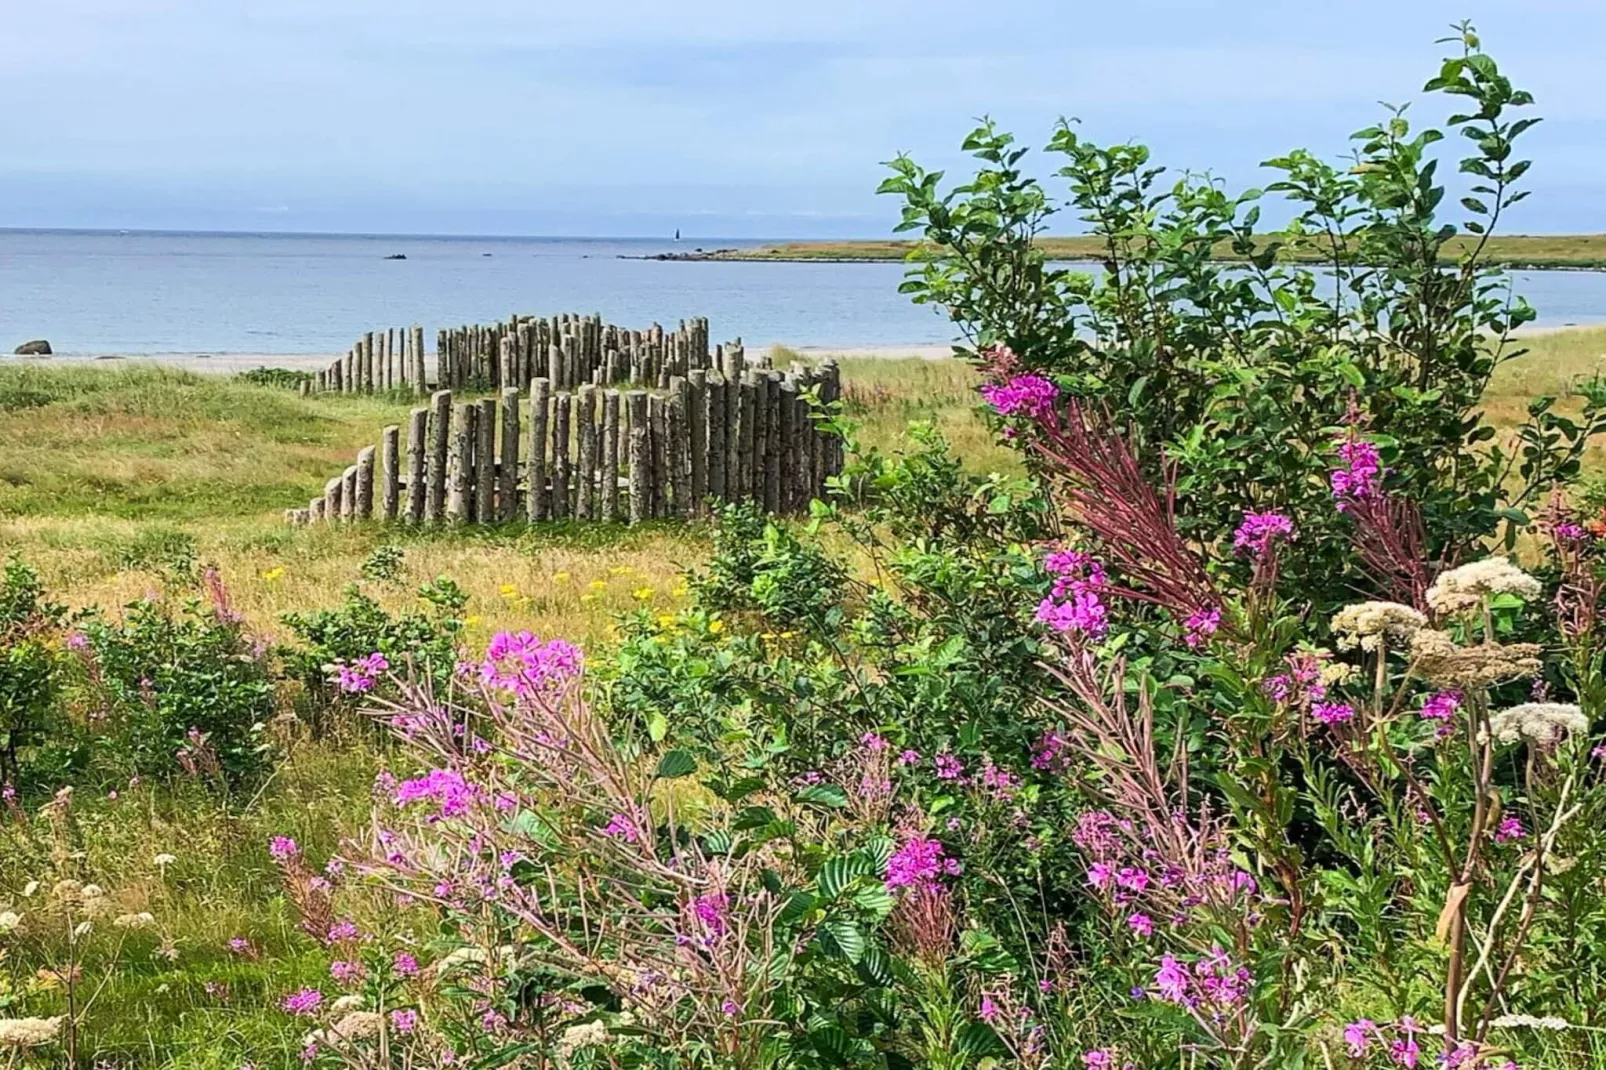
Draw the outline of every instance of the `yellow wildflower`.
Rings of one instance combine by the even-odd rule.
[[[518,594],[515,584],[505,584],[500,585],[499,592],[504,598],[512,599]]]
[[[593,591],[600,591],[606,589],[607,585],[606,581],[599,579],[594,579],[588,585],[589,589]]]
[[[271,582],[276,581],[284,575],[286,569],[282,566],[277,566],[262,572],[262,578],[266,581]]]
[[[554,574],[553,579],[555,583],[562,584],[569,582],[571,575],[570,571],[564,570]]]
[[[609,569],[610,575],[617,576],[624,576],[633,574],[635,571],[631,566],[614,566]]]
[[[708,626],[708,631],[712,634],[717,635],[722,633],[725,626],[723,620],[712,620]]]
[[[794,638],[796,633],[790,630],[780,633],[779,638],[783,640],[788,640]]]
[[[581,603],[586,604],[595,602],[597,596],[593,593],[581,594],[580,599]]]
[[[676,617],[672,614],[665,613],[658,616],[657,621],[659,627],[666,629],[672,628],[676,622]]]
[[[671,592],[672,596],[678,598],[684,598],[688,593],[688,588],[684,585],[678,585]]]
[[[634,598],[640,601],[646,601],[652,599],[654,592],[650,586],[645,586],[635,590],[633,593]]]
[[[466,617],[464,622],[466,625],[473,626],[483,623],[483,618],[479,615],[471,615]]]

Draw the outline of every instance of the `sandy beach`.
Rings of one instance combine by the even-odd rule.
[[[107,367],[134,365],[157,365],[204,373],[233,374],[264,367],[275,367],[309,371],[322,370],[337,358],[335,354],[203,353],[165,353],[161,354],[56,354],[48,356],[0,356],[0,365],[96,364]],[[834,358],[901,358],[942,359],[951,356],[951,347],[941,344],[897,345],[834,347],[830,346],[787,346],[791,351],[811,360]],[[760,347],[749,347],[749,353],[760,353],[771,349],[770,344]]]

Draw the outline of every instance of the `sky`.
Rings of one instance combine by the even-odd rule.
[[[1171,169],[1212,172],[1234,189],[1267,181],[1258,161],[1300,146],[1337,161],[1351,133],[1381,115],[1379,103],[1418,100],[1417,121],[1442,120],[1449,108],[1419,93],[1448,46],[1435,43],[1457,19],[1472,18],[1501,67],[1536,96],[1543,121],[1525,137],[1533,194],[1512,218],[1508,233],[1606,232],[1606,98],[1598,79],[1606,10],[1603,0],[1119,0],[807,0],[582,0],[0,0],[0,226],[441,234],[751,237],[884,237],[897,219],[897,203],[873,192],[895,153],[962,175],[961,138],[985,114],[1035,148],[1045,143],[1059,117],[1076,117],[1085,136],[1108,142],[1142,141]]]

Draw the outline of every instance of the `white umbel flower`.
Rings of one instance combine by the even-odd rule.
[[[1564,1019],[1557,1016],[1538,1017],[1524,1014],[1510,1014],[1491,1019],[1490,1025],[1497,1028],[1525,1028],[1561,1031],[1569,1029],[1571,1025]]]
[[[1384,601],[1370,601],[1345,606],[1332,618],[1331,627],[1338,636],[1339,649],[1353,649],[1358,646],[1367,651],[1375,650],[1383,639],[1405,641],[1428,624],[1426,617],[1414,608],[1400,603]]]
[[[153,915],[147,912],[121,914],[114,918],[112,923],[115,927],[130,930],[139,930],[153,927],[155,923]]]
[[[5,935],[15,930],[21,923],[22,917],[13,910],[0,911],[0,935]]]
[[[356,994],[349,994],[340,997],[333,1002],[330,1007],[331,1014],[338,1015],[363,1008],[365,1003],[364,997]]]
[[[1477,608],[1487,595],[1512,594],[1527,602],[1541,595],[1541,587],[1538,581],[1503,557],[1493,557],[1458,567],[1440,574],[1429,588],[1426,595],[1428,605],[1437,614],[1453,614]]]
[[[27,1049],[42,1046],[55,1040],[60,1032],[62,1018],[58,1016],[49,1018],[32,1017],[28,1018],[0,1019],[0,1049]]]
[[[1544,745],[1553,745],[1565,737],[1588,733],[1589,721],[1578,706],[1570,704],[1542,703],[1526,703],[1500,711],[1491,717],[1490,731],[1500,743],[1514,743],[1523,738]]]

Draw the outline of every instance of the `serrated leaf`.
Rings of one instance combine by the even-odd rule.
[[[839,855],[830,859],[821,867],[815,882],[822,896],[829,899],[834,899],[859,878],[870,875],[873,871],[870,860],[857,852],[845,855]]]
[[[696,760],[690,752],[682,749],[666,752],[660,760],[656,775],[659,779],[674,779],[690,775],[697,770]]]
[[[797,801],[837,808],[844,808],[848,803],[848,796],[844,789],[834,784],[815,784],[803,788],[796,795]]]
[[[818,939],[823,950],[828,954],[845,960],[850,963],[857,963],[864,954],[866,947],[866,939],[853,921],[843,918],[834,918],[826,920],[820,927]]]

